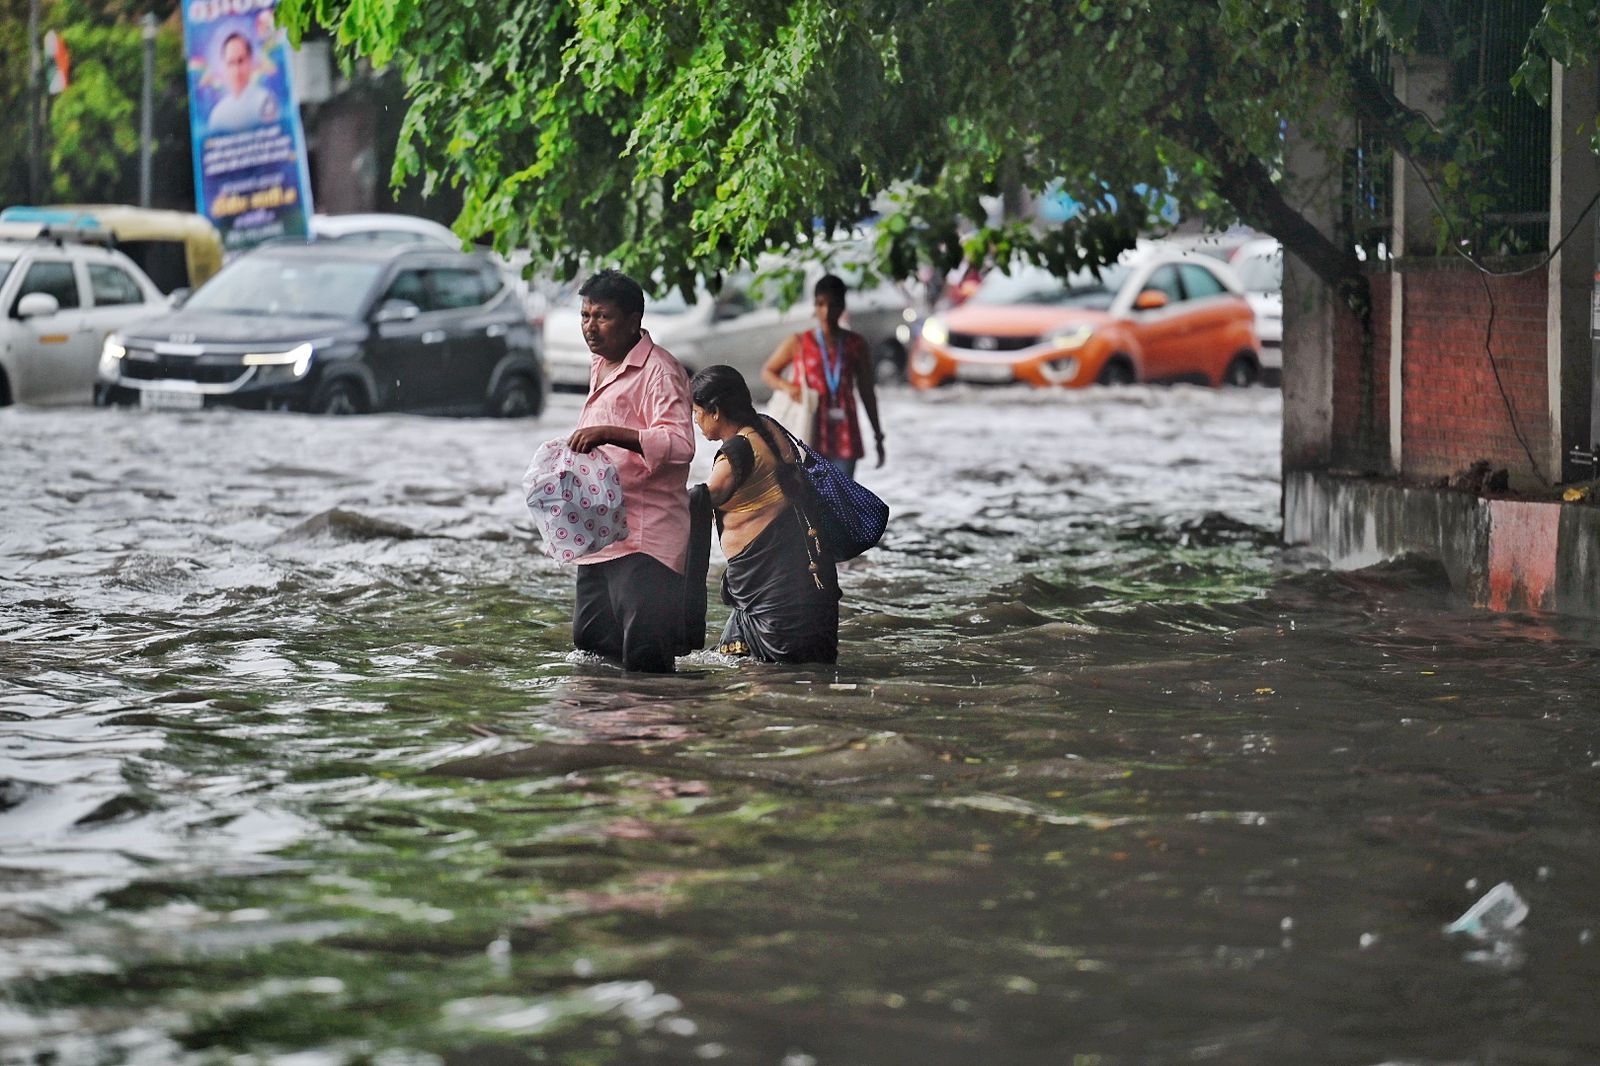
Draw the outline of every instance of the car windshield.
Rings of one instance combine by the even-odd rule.
[[[1253,255],[1242,259],[1234,264],[1237,275],[1247,291],[1262,293],[1276,293],[1282,290],[1282,254],[1276,252],[1263,255]]]
[[[236,260],[195,293],[184,308],[227,314],[263,314],[342,318],[353,318],[361,311],[366,296],[383,268],[382,264],[362,261],[312,260],[258,254]]]
[[[1090,270],[1079,270],[1063,279],[1039,268],[1026,268],[1011,274],[995,272],[989,274],[971,298],[970,303],[984,305],[1030,305],[1082,307],[1103,310],[1108,309],[1129,271],[1123,263],[1100,268],[1098,274]]]

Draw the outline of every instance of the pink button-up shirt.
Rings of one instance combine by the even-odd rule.
[[[647,332],[641,330],[641,338],[616,369],[597,355],[592,362],[590,391],[577,426],[616,425],[638,430],[642,454],[610,444],[598,449],[618,467],[624,499],[629,536],[605,548],[574,561],[580,564],[598,563],[642,551],[679,573],[684,573],[690,526],[687,490],[688,470],[695,453],[692,422],[692,402],[686,370],[663,348],[653,342]]]

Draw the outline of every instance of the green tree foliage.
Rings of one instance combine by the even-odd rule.
[[[1312,228],[1282,195],[1281,160],[1285,122],[1330,139],[1336,123],[1358,116],[1393,146],[1430,161],[1452,158],[1451,135],[1402,106],[1373,74],[1372,48],[1410,48],[1439,4],[1418,0],[290,0],[279,11],[290,25],[329,27],[347,54],[398,66],[411,99],[394,173],[458,187],[465,203],[457,228],[531,251],[569,274],[588,256],[683,287],[772,248],[793,246],[887,206],[878,241],[882,267],[903,275],[923,261],[949,266],[962,255],[1031,258],[1059,271],[1114,256],[1151,220],[1147,189],[1161,189],[1194,213],[1239,217],[1279,236],[1331,285],[1359,275],[1353,256]],[[978,198],[1053,184],[1087,210],[1059,228],[1009,222],[963,235],[963,219],[983,218]]]
[[[187,176],[187,84],[183,68],[182,31],[170,5],[84,0],[46,0],[41,6],[41,33],[53,29],[64,37],[72,60],[67,90],[50,99],[46,139],[46,200],[57,202],[135,202],[138,192],[139,112],[143,64],[142,15],[151,9],[163,20],[156,39],[155,122],[159,166],[156,199],[178,207],[192,203],[192,183]],[[0,138],[0,205],[27,201],[27,81],[28,75],[27,0],[0,0],[0,114],[6,115],[8,134]]]
[[[26,195],[28,174],[27,115],[26,111],[28,59],[27,28],[27,0],[0,0],[0,115],[6,116],[6,135],[0,137],[0,206],[18,202]]]

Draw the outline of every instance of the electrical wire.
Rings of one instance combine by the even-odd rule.
[[[1489,280],[1490,271],[1481,271],[1478,276],[1483,285],[1489,308],[1489,314],[1484,337],[1484,350],[1512,430],[1526,456],[1535,476],[1547,487],[1553,484],[1546,476],[1534,455],[1519,425],[1514,407],[1501,376],[1497,360],[1491,348],[1492,334],[1497,310]]]
[[[1484,349],[1513,433],[1527,458],[1534,474],[1544,486],[1552,485],[1533,453],[1519,424],[1514,406],[1505,387],[1496,358],[1492,350],[1492,332],[1497,312],[1493,291],[1488,279],[1516,277],[1546,269],[1600,201],[1600,191],[1594,195],[1560,239],[1534,264],[1513,270],[1496,271],[1476,259],[1453,239],[1449,218],[1435,189],[1422,168],[1406,155],[1406,161],[1429,196],[1442,223],[1451,250],[1464,259],[1476,270],[1483,285],[1489,309],[1484,338]]]

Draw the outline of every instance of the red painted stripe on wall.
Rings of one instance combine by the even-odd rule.
[[[1552,609],[1561,511],[1559,504],[1490,500],[1488,575],[1489,607],[1496,610]]]

